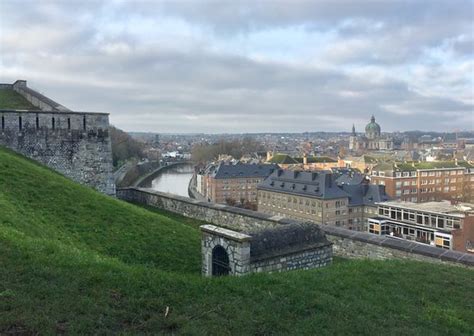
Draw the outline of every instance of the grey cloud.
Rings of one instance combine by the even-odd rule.
[[[440,121],[433,117],[433,113],[443,113],[445,118],[458,119],[470,111],[473,107],[448,99],[443,100],[424,97],[409,90],[405,83],[393,80],[375,83],[360,77],[353,77],[336,72],[297,68],[278,64],[260,63],[243,58],[196,52],[192,54],[151,49],[117,56],[103,54],[83,55],[76,64],[74,59],[64,60],[68,65],[57,62],[45,65],[43,60],[31,56],[25,70],[42,68],[29,84],[68,106],[80,110],[106,111],[111,113],[111,120],[120,127],[130,130],[189,132],[202,131],[211,132],[266,131],[344,130],[349,128],[353,120],[358,120],[359,127],[371,114],[376,114],[381,122],[394,120],[393,124],[385,124],[385,130],[406,128],[407,121],[398,111],[407,111],[409,120],[418,120],[425,128],[439,129]],[[57,73],[59,68],[63,75],[60,79],[48,78],[48,73]],[[353,92],[355,95],[339,95],[340,91]],[[386,109],[387,104],[393,109]],[[17,77],[25,77],[19,73]]]
[[[366,62],[380,67],[390,63],[410,64],[409,60],[416,59],[424,48],[437,45],[450,36],[457,35],[465,29],[466,14],[461,7],[447,8],[448,2],[435,2],[428,10],[419,2],[345,2],[342,7],[328,2],[303,2],[293,5],[286,2],[272,2],[270,7],[260,4],[220,2],[157,3],[48,2],[19,11],[15,2],[6,1],[0,7],[15,15],[0,18],[8,23],[1,26],[0,40],[8,40],[2,35],[30,30],[42,43],[34,46],[13,41],[2,52],[0,64],[0,82],[11,82],[18,78],[26,78],[32,86],[72,109],[110,112],[112,122],[125,130],[168,132],[232,132],[350,130],[353,121],[360,130],[371,114],[375,114],[385,130],[411,129],[416,128],[442,130],[448,127],[471,128],[473,106],[453,98],[425,96],[410,88],[409,82],[385,76],[377,80],[354,71],[337,69],[339,62]],[[361,39],[360,51],[350,49],[327,57],[331,64],[317,68],[304,64],[291,65],[214,52],[204,48],[189,48],[185,50],[157,45],[142,45],[135,36],[122,29],[110,33],[101,28],[109,18],[122,18],[130,15],[158,19],[165,15],[174,15],[194,24],[211,25],[215,31],[224,32],[229,36],[267,27],[307,24],[308,29],[336,30],[339,44],[347,44],[352,39]],[[457,18],[453,24],[442,13],[445,9]],[[30,25],[16,29],[15,25],[29,20]],[[429,80],[436,81],[436,76],[425,75]],[[382,22],[374,30],[372,23]],[[451,79],[464,81],[460,75]]]

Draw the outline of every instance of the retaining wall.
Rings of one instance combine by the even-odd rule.
[[[474,254],[453,251],[390,237],[379,236],[326,225],[319,225],[320,229],[324,231],[328,240],[333,243],[334,255],[352,258],[391,259],[410,259],[441,263],[445,263],[469,267],[474,267]],[[233,230],[247,233],[282,225],[297,223],[297,221],[243,209],[212,203],[202,202],[188,198],[141,188],[123,188],[117,190],[117,197],[127,201],[153,206]]]

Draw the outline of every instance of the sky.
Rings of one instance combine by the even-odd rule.
[[[108,112],[112,124],[127,131],[190,133],[241,133],[264,132],[349,131],[353,125],[361,132],[373,114],[384,131],[422,130],[449,131],[474,129],[474,1],[455,0],[409,1],[374,0],[280,1],[96,1],[0,0],[0,82],[12,83],[17,79],[26,79],[29,86],[73,110]]]

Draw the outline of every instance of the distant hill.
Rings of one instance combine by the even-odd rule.
[[[202,278],[200,272],[201,265],[199,223],[179,216],[143,208],[110,198],[72,182],[48,169],[0,147],[0,334],[128,334],[259,335],[274,334],[315,335],[381,334],[468,335],[474,330],[474,271],[462,268],[409,261],[351,261],[338,259],[332,266],[317,270],[208,279]]]

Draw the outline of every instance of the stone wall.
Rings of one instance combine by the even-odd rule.
[[[57,112],[35,111],[0,110],[0,144],[28,157],[44,164],[77,182],[93,187],[102,192],[111,195],[115,195],[115,188],[112,171],[112,156],[109,132],[109,123],[108,114],[102,113]]]
[[[141,162],[134,164],[130,165],[124,174],[117,179],[116,182],[117,187],[135,186],[137,181],[143,176],[155,171],[161,167],[161,163],[158,161],[148,161],[146,162]]]
[[[214,249],[219,246],[224,248],[229,258],[229,264],[230,270],[229,274],[234,275],[243,275],[248,273],[250,269],[250,241],[251,237],[248,235],[211,225],[201,225],[202,239],[202,274],[205,276],[213,276],[212,263],[212,253]]]
[[[251,260],[250,272],[277,272],[301,269],[309,269],[323,267],[329,265],[332,261],[333,249],[331,245],[316,245],[290,254],[272,255]]]
[[[446,263],[470,267],[474,267],[474,254],[458,252],[389,237],[374,235],[364,232],[359,232],[333,226],[319,225],[320,229],[326,234],[327,239],[333,243],[334,255],[352,258],[393,259],[410,259],[441,263]],[[141,188],[126,188],[117,190],[117,196],[124,200],[153,206],[233,230],[243,232],[253,232],[282,225],[298,223],[297,221],[224,205],[202,202],[188,198]]]
[[[24,80],[18,80],[10,86],[12,89],[21,95],[34,106],[44,111],[51,111],[68,112],[72,112],[70,110],[60,104],[56,102],[36,91],[28,87],[27,86],[27,82]]]
[[[212,225],[201,225],[202,239],[202,275],[207,276],[217,275],[213,273],[213,252],[215,248],[223,248],[228,257],[229,275],[244,275],[248,273],[271,272],[280,272],[301,269],[309,269],[323,267],[329,265],[332,261],[332,244],[327,242],[305,246],[302,241],[301,247],[293,248],[291,252],[287,251],[281,251],[278,253],[269,252],[257,257],[252,257],[253,251],[253,246],[252,241],[256,238],[251,235],[249,235]]]

